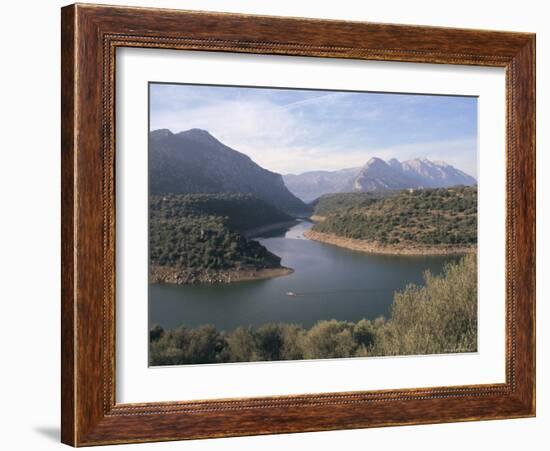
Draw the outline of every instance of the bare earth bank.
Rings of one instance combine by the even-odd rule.
[[[427,246],[419,245],[415,247],[399,245],[382,245],[378,243],[357,239],[347,238],[329,234],[309,230],[303,233],[308,239],[325,243],[356,251],[377,254],[422,256],[423,255],[452,255],[476,252],[477,245],[462,246],[442,245],[438,246]]]
[[[326,218],[325,216],[315,215],[311,215],[309,219],[314,222],[321,222],[325,220]]]
[[[285,267],[256,269],[252,268],[248,268],[227,270],[198,270],[180,269],[164,266],[151,266],[149,274],[149,283],[168,283],[180,285],[198,283],[228,283],[241,281],[256,280],[284,276],[292,273],[293,269]]]

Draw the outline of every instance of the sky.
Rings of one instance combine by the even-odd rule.
[[[443,160],[473,176],[477,177],[477,99],[473,97],[439,96],[408,94],[307,90],[150,83],[150,130],[168,129],[175,133],[193,128],[205,129],[226,145],[247,155],[264,168],[284,174],[291,173],[296,174],[317,170],[333,170],[363,166],[372,156],[384,159],[396,158],[401,161],[414,158],[427,158],[431,160]]]

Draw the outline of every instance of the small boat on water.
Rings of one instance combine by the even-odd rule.
[[[285,294],[288,296],[295,297],[296,295],[297,294],[291,291],[290,291]]]

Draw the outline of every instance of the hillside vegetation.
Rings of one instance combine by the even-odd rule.
[[[373,321],[363,319],[355,323],[335,320],[321,321],[307,329],[298,324],[270,323],[257,328],[240,327],[228,334],[209,325],[193,329],[182,327],[172,330],[165,330],[158,326],[150,328],[150,365],[165,365],[282,360],[399,355],[414,355],[459,352],[475,352],[477,348],[477,268],[475,255],[466,255],[457,263],[448,263],[440,277],[427,272],[425,276],[425,286],[410,285],[402,291],[395,294],[390,316],[386,319],[381,317]]]
[[[383,245],[412,246],[474,246],[477,242],[477,187],[468,187],[438,188],[432,189],[406,190],[380,197],[370,196],[366,193],[353,193],[322,197],[316,205],[314,214],[326,217],[323,221],[319,222],[313,227],[312,231],[341,237],[378,243]]]
[[[149,221],[149,247],[152,281],[173,281],[176,272],[180,272],[180,277],[175,277],[181,283],[200,281],[220,281],[221,271],[228,270],[258,270],[268,268],[280,268],[280,258],[270,252],[258,242],[248,239],[243,235],[246,231],[268,224],[293,220],[289,215],[250,195],[238,194],[188,194],[182,195],[150,196]],[[233,279],[238,278],[234,273]]]
[[[224,218],[227,226],[233,230],[241,233],[270,224],[292,221],[293,217],[279,210],[262,200],[248,194],[171,194],[163,196],[155,195],[150,196],[150,214],[152,219],[179,219],[191,216],[214,216]]]
[[[388,191],[384,192],[371,192],[345,193],[325,194],[310,204],[315,208],[313,214],[317,216],[324,217],[339,211],[347,211],[354,208],[359,208],[368,207],[378,200],[388,196],[399,194],[395,191]]]

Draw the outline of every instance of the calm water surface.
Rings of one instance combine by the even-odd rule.
[[[293,268],[295,272],[287,276],[263,280],[211,285],[189,285],[151,284],[149,290],[149,323],[169,328],[182,325],[193,327],[205,324],[212,324],[220,330],[230,331],[239,326],[256,326],[269,322],[290,322],[309,327],[319,320],[333,319],[355,321],[364,318],[373,319],[381,315],[387,316],[396,290],[400,290],[410,283],[423,284],[422,274],[426,269],[439,274],[445,262],[452,260],[457,257],[442,256],[420,257],[374,255],[356,252],[306,239],[302,233],[313,225],[308,221],[303,221],[290,229],[278,231],[257,240],[274,253],[282,258],[282,265]],[[287,292],[293,292],[297,296],[288,296]]]

